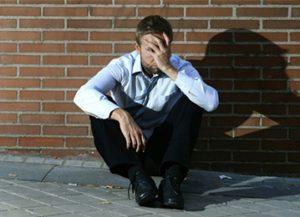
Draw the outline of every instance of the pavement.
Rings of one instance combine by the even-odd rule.
[[[110,173],[104,163],[99,160],[83,159],[56,159],[33,156],[21,156],[0,154],[0,217],[34,217],[38,216],[49,217],[117,217],[121,216],[136,217],[190,217],[195,216],[206,217],[300,217],[300,178],[256,176],[211,171],[191,170],[182,186],[183,195],[185,200],[184,210],[178,210],[162,208],[153,208],[141,207],[136,204],[133,195],[128,200],[128,180]],[[154,177],[156,184],[160,183],[160,177]]]

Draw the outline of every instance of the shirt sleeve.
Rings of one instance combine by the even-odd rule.
[[[74,103],[87,114],[94,116],[97,118],[105,119],[109,118],[111,112],[117,108],[120,108],[116,104],[110,101],[105,94],[114,88],[117,83],[111,72],[119,69],[113,65],[109,65],[103,69],[99,72],[78,90],[74,98]]]
[[[188,63],[178,71],[178,75],[175,81],[175,83],[184,94],[193,102],[204,109],[209,112],[214,110],[218,107],[219,103],[219,99],[218,92],[212,87],[208,85],[204,82],[196,69],[189,63]]]

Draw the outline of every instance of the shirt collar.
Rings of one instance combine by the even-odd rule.
[[[142,72],[141,59],[140,55],[138,54],[136,58],[135,59],[133,67],[133,71],[132,72],[133,74],[137,73]]]

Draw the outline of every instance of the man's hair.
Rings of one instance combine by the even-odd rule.
[[[136,41],[140,46],[141,42],[141,38],[143,35],[150,34],[158,34],[165,33],[168,37],[171,43],[173,39],[173,33],[171,24],[165,19],[162,17],[158,15],[151,15],[142,19],[138,24],[136,30]]]

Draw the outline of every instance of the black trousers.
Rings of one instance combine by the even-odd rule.
[[[96,148],[110,169],[111,172],[122,176],[127,177],[127,169],[133,165],[138,165],[142,167],[151,175],[162,175],[164,170],[165,166],[171,163],[178,163],[188,170],[194,145],[199,133],[203,109],[201,108],[189,100],[186,96],[182,96],[176,103],[170,112],[166,120],[159,127],[155,128],[153,134],[146,144],[146,151],[143,153],[136,153],[135,150],[126,150],[126,141],[120,129],[119,124],[117,121],[109,119],[98,119],[92,116],[90,116],[92,131]]]

